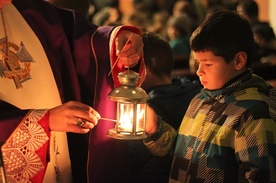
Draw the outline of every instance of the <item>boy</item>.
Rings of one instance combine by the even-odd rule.
[[[249,67],[254,56],[254,41],[252,32],[248,21],[243,18],[236,13],[231,11],[217,11],[208,17],[194,32],[190,40],[191,48],[194,52],[195,59],[198,64],[197,74],[204,88],[201,93],[193,98],[180,126],[178,135],[171,169],[170,182],[276,182],[276,122],[275,107],[276,91],[261,78],[253,74]]]

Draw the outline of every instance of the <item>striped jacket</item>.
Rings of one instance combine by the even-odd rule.
[[[261,78],[255,75],[253,75],[251,69],[226,85],[223,89],[210,91],[204,90],[192,100],[180,127],[177,139],[171,170],[170,183],[189,182],[229,182],[233,183],[240,182],[276,182],[276,115],[275,111],[276,107],[276,91]]]

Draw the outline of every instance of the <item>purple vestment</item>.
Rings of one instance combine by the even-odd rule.
[[[100,29],[95,25],[91,25],[87,19],[78,14],[62,9],[56,8],[42,0],[13,0],[13,4],[23,16],[35,33],[41,42],[50,63],[62,102],[73,100],[82,102],[91,106],[96,110],[104,117],[115,119],[115,103],[109,100],[107,95],[114,86],[112,75],[108,76],[110,69],[110,58],[109,47],[110,35],[114,27],[104,27]],[[123,183],[128,181],[127,176],[129,169],[128,162],[128,153],[126,145],[124,142],[111,139],[106,136],[109,129],[114,128],[114,123],[107,121],[99,121],[99,123],[88,135],[68,133],[68,142],[74,182],[86,182],[88,176],[90,181],[94,183],[117,182]],[[0,101],[0,111],[5,111],[0,113],[0,141],[5,142],[13,131],[24,117],[27,111],[22,111],[4,102]],[[140,33],[136,28],[130,27],[124,28]],[[141,66],[140,71],[145,69]]]

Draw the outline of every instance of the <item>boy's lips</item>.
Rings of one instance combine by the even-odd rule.
[[[207,81],[204,81],[202,80],[200,81],[202,85],[206,85],[207,83]]]

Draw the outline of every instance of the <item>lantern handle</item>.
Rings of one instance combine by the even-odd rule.
[[[129,42],[133,34],[132,32],[130,36],[128,39],[122,49],[122,53]],[[108,76],[109,76],[117,63],[119,59],[119,57],[117,57],[117,58],[109,73]]]

